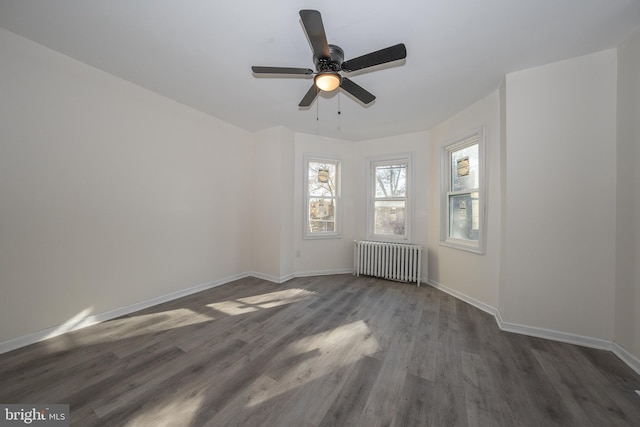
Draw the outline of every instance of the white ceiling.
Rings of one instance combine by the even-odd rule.
[[[273,1],[257,0],[0,0],[0,26],[83,62],[251,131],[282,125],[299,132],[352,140],[362,140],[428,129],[497,88],[506,73],[615,47],[640,25],[640,0],[281,0]],[[255,77],[250,65],[283,66],[313,68],[312,54],[297,12],[301,9],[318,9],[322,14],[328,42],[342,47],[346,60],[399,43],[407,45],[407,60],[349,74],[351,79],[378,97],[375,102],[365,107],[342,91],[321,95],[309,110],[297,107],[313,80],[300,77]]]

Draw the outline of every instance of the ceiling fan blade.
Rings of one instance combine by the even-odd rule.
[[[313,74],[313,70],[309,69],[302,68],[282,67],[255,66],[251,66],[253,73],[260,74],[280,74],[303,75],[309,75]]]
[[[354,71],[394,61],[406,58],[407,53],[405,45],[401,43],[387,48],[383,49],[349,60],[342,63],[342,70],[348,72]]]
[[[309,107],[314,101],[318,95],[319,94],[319,90],[314,83],[310,88],[298,105],[300,107]]]
[[[320,12],[316,10],[300,10],[299,13],[307,36],[311,44],[314,55],[319,58],[330,58],[330,52]]]
[[[363,103],[368,104],[374,101],[376,97],[372,94],[360,86],[349,79],[343,76],[342,82],[340,87],[355,97]]]

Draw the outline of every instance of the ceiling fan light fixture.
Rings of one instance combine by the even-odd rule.
[[[336,72],[323,72],[316,75],[314,79],[314,82],[318,89],[329,92],[335,90],[340,86],[342,82],[342,78],[340,74]]]

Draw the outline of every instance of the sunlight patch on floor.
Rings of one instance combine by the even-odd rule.
[[[364,321],[359,320],[336,328],[307,337],[291,344],[285,352],[285,358],[315,351],[315,356],[303,360],[280,373],[277,379],[277,383],[267,390],[262,390],[258,393],[254,394],[246,406],[251,407],[261,404],[274,397],[336,372],[341,368],[352,364],[363,357],[372,355],[378,351],[380,347],[378,341],[373,337],[369,328]]]
[[[148,410],[125,423],[123,426],[139,427],[150,426],[165,426],[170,425],[189,426],[201,408],[203,396],[197,396],[189,399],[185,399],[179,398],[172,401],[164,401],[151,410]]]
[[[90,333],[83,331],[68,335],[64,344],[67,348],[82,345],[90,345],[126,339],[151,334],[213,321],[221,317],[239,315],[293,303],[311,298],[316,293],[301,289],[294,288],[209,304],[196,311],[185,308],[180,308],[143,314],[135,314],[99,323],[93,326]],[[90,307],[74,316],[54,331],[51,336],[58,335],[96,323],[95,317],[91,315],[94,307]]]
[[[187,308],[180,308],[145,314],[133,315],[112,320],[95,325],[91,334],[80,333],[72,337],[74,345],[88,345],[131,338],[212,321],[220,317],[228,315],[239,315],[293,303],[311,298],[315,293],[301,289],[288,289],[237,299],[218,302],[204,306],[201,313]],[[86,315],[90,312],[86,310],[69,321],[75,324],[89,319]]]
[[[213,316],[201,314],[185,308],[179,308],[160,312],[120,318],[105,322],[93,327],[91,335],[83,333],[73,337],[75,344],[84,345],[96,344],[104,342],[120,340],[157,332],[167,331],[168,330],[211,321]]]
[[[228,315],[239,315],[252,312],[263,309],[271,308],[293,303],[311,298],[316,293],[301,289],[294,288],[279,291],[220,302],[206,305],[213,309]]]

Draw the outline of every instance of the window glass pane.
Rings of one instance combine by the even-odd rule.
[[[405,197],[406,193],[406,164],[400,164],[396,165],[383,165],[375,167],[375,197],[378,198]]]
[[[309,213],[309,232],[313,233],[324,232],[335,232],[335,222],[336,200],[332,198],[310,198],[308,211]]]
[[[406,210],[404,201],[375,201],[374,206],[374,234],[391,235],[404,235],[405,231],[405,216]]]
[[[336,181],[336,163],[309,162],[308,173],[308,192],[309,196],[335,197]]]
[[[450,219],[449,236],[455,238],[474,241],[479,240],[479,213],[478,192],[449,196],[449,211]]]
[[[334,232],[335,230],[335,222],[333,221],[315,220],[311,220],[309,223],[311,233]]]
[[[476,144],[451,152],[451,191],[455,191],[475,189],[479,187],[479,175],[478,171],[479,159],[479,145]]]
[[[336,160],[325,160],[316,158],[312,159],[310,158],[306,160],[306,201],[307,205],[305,221],[305,237],[314,238],[319,238],[338,237],[339,225],[337,221],[338,216],[339,188],[339,174],[340,162]]]

